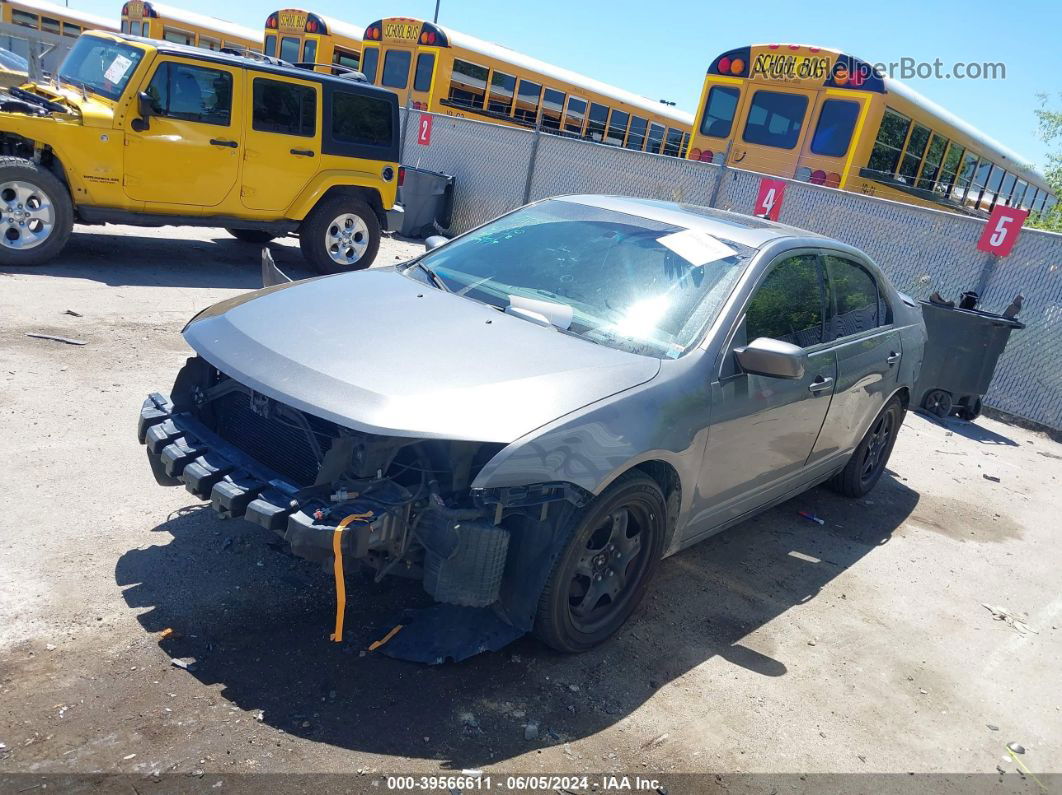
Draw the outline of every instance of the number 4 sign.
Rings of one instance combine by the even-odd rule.
[[[418,144],[426,146],[430,145],[431,139],[431,134],[433,118],[430,114],[420,114],[418,125]]]
[[[997,205],[992,211],[977,245],[978,249],[1002,257],[1008,256],[1017,239],[1021,227],[1028,215],[1028,211],[1012,207]]]
[[[763,178],[760,183],[759,191],[754,210],[756,216],[767,218],[774,221],[778,221],[786,183],[782,180]]]

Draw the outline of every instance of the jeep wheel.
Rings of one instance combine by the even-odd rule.
[[[631,473],[619,479],[573,519],[575,526],[568,546],[555,565],[540,599],[533,632],[544,642],[558,651],[573,653],[585,651],[603,642],[627,620],[644,595],[649,580],[662,554],[666,523],[665,499],[657,483],[643,474]]]
[[[44,167],[26,159],[15,157],[0,157],[0,266],[24,266],[41,264],[57,256],[68,240],[73,226],[73,209],[68,191],[59,179]]]
[[[273,240],[276,236],[269,232],[261,230],[227,228],[226,231],[233,237],[243,242],[254,244],[263,245],[268,243]]]
[[[329,274],[367,268],[373,263],[379,247],[381,234],[379,222],[373,210],[363,201],[343,196],[338,196],[318,204],[302,224],[300,230],[300,246],[307,261],[320,273]]]

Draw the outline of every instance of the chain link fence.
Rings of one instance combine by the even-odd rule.
[[[962,291],[981,288],[982,308],[1000,313],[1019,292],[1026,297],[1020,318],[1028,328],[1013,334],[985,400],[989,406],[1060,430],[1062,424],[1062,235],[1025,228],[1010,256],[1000,260],[975,249],[984,225],[983,220],[787,180],[780,221],[829,236],[860,248],[877,261],[900,290],[924,300],[934,291],[956,300]],[[742,213],[752,212],[762,175],[715,165],[620,149],[571,138],[431,113],[430,144],[418,144],[421,112],[407,110],[403,149],[403,163],[456,176],[452,233],[460,233],[532,200],[569,193],[608,193],[709,205]]]

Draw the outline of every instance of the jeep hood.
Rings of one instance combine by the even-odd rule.
[[[502,313],[486,305],[430,287],[390,269],[343,274],[270,288],[223,302],[193,318],[183,333],[188,344],[215,368],[255,390],[301,410],[360,431],[399,436],[508,443],[576,409],[654,378],[660,366],[656,359],[605,347]]]

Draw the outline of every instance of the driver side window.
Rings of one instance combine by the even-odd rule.
[[[806,348],[824,342],[824,321],[825,291],[818,255],[806,254],[786,258],[774,267],[757,289],[747,306],[745,320],[746,341],[750,342],[760,337],[767,337],[791,343]]]
[[[231,116],[232,88],[233,80],[230,72],[174,62],[165,62],[158,67],[147,89],[156,115],[164,117],[229,127]]]

